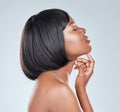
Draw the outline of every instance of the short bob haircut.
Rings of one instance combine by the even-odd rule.
[[[69,21],[69,17],[68,13],[62,10],[58,9],[47,9],[42,11],[37,14],[30,17],[25,24],[22,34],[21,44],[20,49],[20,61],[22,69],[24,73],[29,79],[33,80],[37,79],[39,75],[43,72],[50,70],[55,70],[60,68],[61,67],[62,67],[68,63],[68,59],[66,54],[65,47],[63,31],[68,23]]]

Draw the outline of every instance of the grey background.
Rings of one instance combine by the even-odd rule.
[[[120,112],[120,102],[119,104],[120,98],[120,72],[119,68],[120,60],[120,43],[120,0],[18,0],[20,1],[14,0],[1,0],[0,3],[0,112],[27,112],[27,107],[29,103],[30,98],[34,89],[35,82],[31,81],[26,78],[21,70],[19,60],[19,54],[21,35],[22,30],[25,23],[28,18],[32,15],[37,13],[42,10],[50,8],[58,8],[66,10],[75,20],[78,25],[86,28],[87,34],[91,40],[91,44],[93,49],[91,53],[95,60],[96,61],[94,74],[88,84],[87,89],[90,100],[93,106],[95,112]],[[74,81],[77,71],[73,71],[70,77],[70,85],[72,89],[74,86]]]

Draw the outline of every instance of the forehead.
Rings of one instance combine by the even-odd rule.
[[[69,18],[69,22],[74,22],[74,20],[70,15]]]
[[[69,17],[69,21],[68,25],[70,25],[76,22],[74,20],[70,15]]]
[[[69,21],[66,27],[67,28],[68,26],[68,28],[73,24],[75,23],[73,18],[70,16],[69,17]]]

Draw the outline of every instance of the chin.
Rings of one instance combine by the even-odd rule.
[[[90,53],[92,50],[91,46],[90,49],[88,53]]]
[[[85,53],[85,54],[89,54],[92,50],[92,49],[91,45],[89,48]]]

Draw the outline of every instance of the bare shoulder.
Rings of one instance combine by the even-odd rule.
[[[59,82],[53,78],[47,75],[42,75],[44,76],[40,76],[40,77],[37,81],[34,89],[33,94],[30,101],[29,106],[28,108],[29,112],[49,112],[50,108],[50,104],[52,104],[55,102],[52,100],[55,100],[55,95],[57,95],[60,90],[61,88],[62,90],[63,84]]]
[[[45,111],[43,112],[50,112],[48,111],[55,112],[81,112],[79,106],[79,105],[76,98],[74,94],[67,84],[62,83],[56,80],[49,77],[42,77],[39,81],[36,87],[36,89],[34,93],[33,97],[30,104],[29,110],[34,110],[32,111],[28,111],[31,112],[35,111],[37,112],[37,111],[41,112]]]
[[[70,89],[68,85],[61,84],[60,83],[59,88],[55,88],[57,87],[53,88],[53,90],[51,92],[50,101],[52,101],[49,106],[50,106],[50,110],[53,112],[81,112],[80,109],[78,102],[74,94],[71,89]]]

